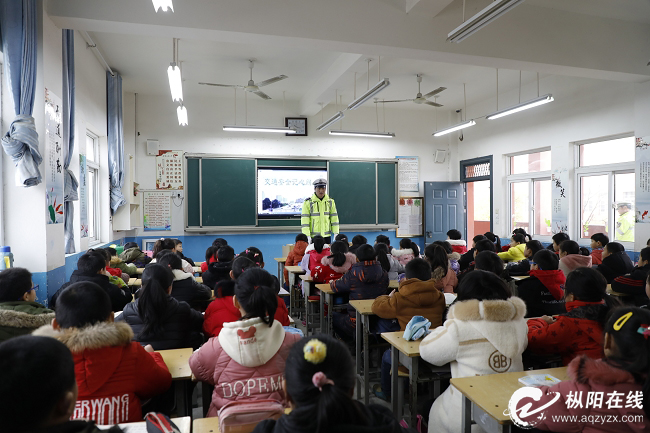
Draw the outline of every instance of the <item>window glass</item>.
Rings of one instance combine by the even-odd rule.
[[[552,197],[551,199],[552,189],[551,180],[541,180],[533,182],[534,194],[534,221],[535,221],[533,234],[549,236],[551,235],[551,209]]]
[[[635,158],[635,141],[634,137],[627,137],[612,140],[589,143],[580,145],[580,166],[602,165],[607,164],[630,162],[634,162]]]
[[[515,182],[511,183],[511,231],[517,228],[523,228],[528,232],[530,232],[529,228],[530,224],[530,214],[529,191],[529,183],[527,182]]]
[[[513,156],[510,157],[510,174],[519,174],[551,170],[551,151],[546,151]]]
[[[95,158],[96,158],[95,138],[91,136],[87,135],[86,136],[86,155],[87,161],[98,162]]]
[[[87,173],[88,179],[87,195],[88,199],[88,232],[89,238],[93,240],[98,239],[97,229],[96,224],[96,198],[97,200],[96,193],[97,170],[89,168]]]
[[[581,238],[588,239],[594,234],[599,233],[604,233],[608,234],[608,175],[587,176],[580,177],[581,198],[581,222]]]
[[[634,242],[634,232],[635,214],[634,209],[635,187],[635,173],[616,173],[614,176],[614,199],[616,206],[615,240],[625,242]]]

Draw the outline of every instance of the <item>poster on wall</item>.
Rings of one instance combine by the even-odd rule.
[[[47,224],[56,224],[63,223],[64,217],[64,196],[63,192],[64,186],[63,163],[62,122],[62,104],[61,99],[45,88],[45,124],[46,128],[45,141],[45,175],[46,197],[46,214]]]
[[[399,191],[410,192],[419,192],[419,158],[410,156],[397,156],[398,164],[398,179]]]
[[[79,178],[79,198],[80,214],[81,238],[85,238],[89,235],[87,199],[87,169],[86,156],[80,153],[79,158],[80,173]]]
[[[424,197],[400,197],[398,204],[398,226],[396,232],[396,237],[403,238],[424,236],[423,227],[423,208]]]
[[[561,232],[568,232],[568,223],[569,205],[566,187],[569,182],[567,169],[563,168],[553,170],[551,179],[552,187],[552,226],[551,231],[553,235]]]
[[[171,197],[170,193],[161,191],[143,191],[143,223],[144,231],[171,231]]]
[[[642,223],[646,224],[650,223],[650,136],[636,138],[635,155],[635,179],[636,183],[635,192],[635,209],[636,207],[635,217],[636,223]]]
[[[183,190],[183,151],[175,151],[161,151],[160,155],[156,157],[156,189],[160,189]]]

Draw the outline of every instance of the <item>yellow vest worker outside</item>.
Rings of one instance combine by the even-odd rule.
[[[318,235],[326,237],[339,233],[339,221],[335,201],[325,193],[326,179],[319,179],[313,182],[315,189],[315,193],[308,199],[303,204],[301,215],[301,225],[302,233],[311,237]]]
[[[619,215],[617,220],[616,227],[616,233],[615,240],[619,241],[628,242],[634,242],[634,226],[635,222],[633,213],[630,209],[630,205],[626,203],[618,204],[617,210]]]

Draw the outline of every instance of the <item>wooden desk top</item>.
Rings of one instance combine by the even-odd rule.
[[[374,303],[374,299],[369,299],[367,300],[353,300],[349,301],[349,304],[362,315],[372,315],[372,304]]]
[[[508,403],[513,393],[524,385],[518,383],[518,379],[523,376],[541,374],[549,374],[561,380],[568,380],[567,371],[566,367],[535,370],[529,370],[521,372],[504,373],[479,376],[474,376],[459,378],[451,378],[451,384],[478,406],[501,424],[509,424],[511,421],[509,415],[504,415],[504,410],[508,408]]]
[[[136,273],[137,275],[141,275],[143,272],[145,268],[136,268]]]
[[[204,271],[202,271],[200,266],[194,266],[193,268],[193,272],[196,273],[201,273]]]
[[[300,266],[286,266],[285,269],[289,272],[297,274],[305,274],[305,273]]]
[[[312,278],[311,277],[304,274],[300,274],[302,275],[299,275],[299,278],[304,281],[309,282],[313,282]]]
[[[130,278],[128,284],[130,286],[141,286],[142,284],[142,280],[138,278]]]
[[[200,267],[201,267],[201,265],[205,262],[194,262],[195,264],[195,266]]]
[[[410,341],[405,340],[403,337],[404,331],[397,331],[395,332],[382,333],[381,336],[389,343],[396,348],[405,355],[409,357],[416,357],[420,355],[419,348],[420,344],[422,340]]]
[[[527,275],[524,276],[513,276],[511,277],[515,280],[522,280],[530,277]]]
[[[141,422],[123,423],[118,425],[126,432],[137,433],[141,432],[145,433],[147,432],[146,425],[146,421],[139,421]],[[171,420],[179,429],[181,433],[190,433],[192,424],[191,416],[187,416],[185,417],[181,417],[171,418]],[[101,430],[107,430],[113,426],[111,425],[98,425],[97,427]]]
[[[202,284],[203,282],[203,280],[201,276],[197,276],[199,277],[195,277],[195,281],[197,281],[197,282]]]
[[[215,417],[196,419],[193,422],[193,433],[220,433],[219,424],[219,418],[215,416]],[[284,412],[288,415],[292,411],[288,407]]]
[[[279,263],[285,263],[287,259],[287,257],[281,257],[279,258],[274,258],[275,261]]]
[[[397,289],[399,286],[399,282],[396,280],[390,280],[389,283],[388,288],[393,289]]]
[[[160,353],[172,376],[172,380],[189,380],[192,375],[189,363],[189,359],[193,352],[192,348],[184,348],[180,349],[162,350],[156,352]]]
[[[320,291],[331,295],[332,294],[336,293],[333,291],[332,290],[330,285],[326,283],[318,283],[320,284],[316,284],[316,288],[320,290]]]
[[[619,297],[632,296],[630,295],[618,292],[612,290],[611,285],[612,284],[608,284],[607,287],[606,292],[611,295]]]

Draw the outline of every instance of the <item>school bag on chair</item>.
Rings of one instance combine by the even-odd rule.
[[[220,433],[251,433],[257,424],[264,420],[271,419],[278,420],[284,413],[284,406],[276,400],[270,399],[262,399],[264,400],[246,401],[236,401],[230,402],[225,405],[218,411]]]

